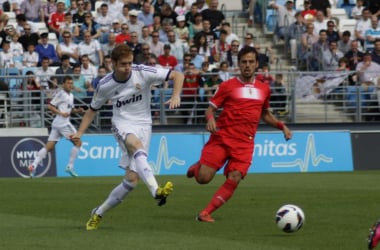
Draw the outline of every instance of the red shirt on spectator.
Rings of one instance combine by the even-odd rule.
[[[164,67],[168,67],[173,70],[178,63],[176,57],[175,57],[171,55],[167,56],[163,55],[160,55],[157,59],[158,63],[162,66]]]
[[[116,35],[115,39],[115,43],[117,44],[124,43],[126,41],[130,42],[130,36],[129,34],[125,34],[119,33],[121,34]]]
[[[65,23],[64,22],[65,13],[59,13],[55,12],[51,14],[49,20],[48,24],[53,26],[54,28],[59,29],[61,23]]]

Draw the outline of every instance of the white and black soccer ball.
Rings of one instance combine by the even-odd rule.
[[[295,205],[289,204],[287,204],[278,209],[276,213],[276,223],[278,227],[278,228],[287,233],[290,233],[298,231],[303,225],[305,221],[305,217],[304,213],[301,208]]]

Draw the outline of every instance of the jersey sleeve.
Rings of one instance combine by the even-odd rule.
[[[103,87],[103,85],[98,85],[93,96],[90,106],[91,109],[96,111],[100,109],[110,98],[108,95],[108,94]]]
[[[63,95],[62,91],[59,91],[53,98],[50,102],[49,104],[53,106],[58,107],[59,105],[63,100]]]
[[[228,95],[228,90],[226,82],[221,83],[215,92],[213,96],[210,100],[209,103],[215,107],[215,108],[219,108],[219,107],[223,106],[223,104],[225,100]]]
[[[142,73],[144,77],[150,85],[159,85],[168,80],[169,80],[169,76],[171,72],[171,70],[166,68],[162,68],[146,66],[142,66],[144,67],[142,71]]]

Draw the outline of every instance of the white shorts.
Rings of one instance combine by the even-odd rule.
[[[122,154],[119,163],[119,167],[126,169],[128,167],[131,171],[137,172],[135,162],[132,155],[130,155],[126,148],[125,141],[127,134],[134,134],[142,143],[145,151],[148,153],[152,130],[150,125],[128,125],[124,124],[120,126],[113,125],[111,130],[115,137],[118,144],[122,150]]]
[[[58,141],[63,137],[70,139],[70,135],[71,136],[77,133],[77,131],[74,126],[70,123],[68,123],[68,124],[62,127],[52,127],[52,129],[48,138],[48,141]]]

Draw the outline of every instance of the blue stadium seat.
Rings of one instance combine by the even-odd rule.
[[[31,71],[35,73],[37,69],[37,67],[26,67],[22,69],[22,75],[26,75],[26,72]]]

